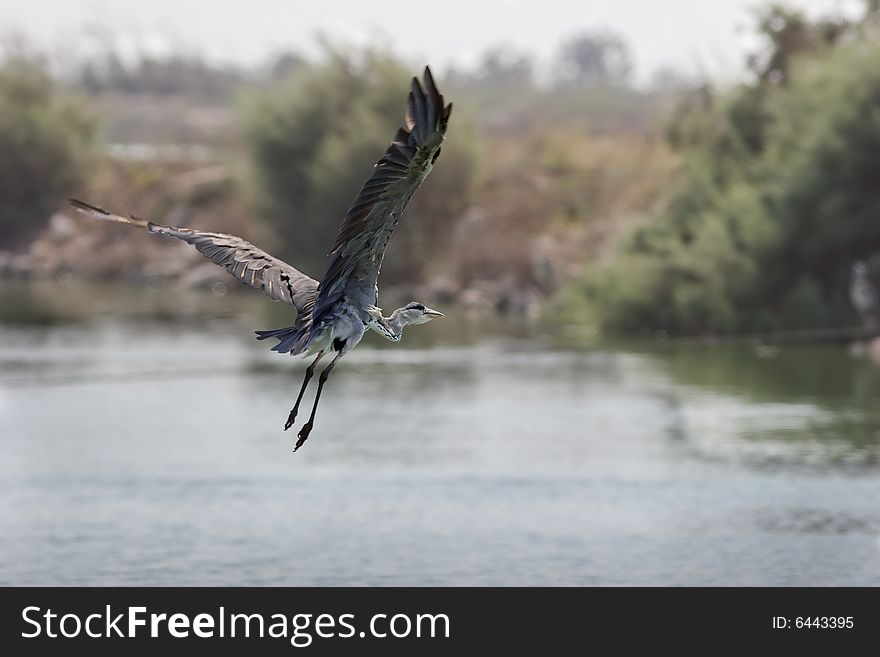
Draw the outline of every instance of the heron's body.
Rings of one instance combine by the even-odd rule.
[[[325,351],[333,351],[345,355],[350,351],[360,342],[372,320],[368,315],[354,304],[343,299],[328,310],[317,327],[308,335],[309,341],[304,345],[305,353],[315,353]]]
[[[318,361],[327,354],[334,354],[333,360],[322,373],[310,417],[300,432],[296,448],[300,447],[309,435],[323,386],[336,362],[358,344],[367,330],[373,330],[391,341],[400,341],[405,325],[424,323],[442,314],[413,301],[385,318],[378,307],[378,279],[386,247],[410,199],[430,171],[440,152],[452,106],[446,105],[426,67],[423,87],[414,77],[408,100],[404,126],[400,129],[356,198],[343,221],[330,254],[332,258],[324,276],[318,281],[236,236],[161,225],[131,216],[127,218],[79,201],[70,201],[78,210],[95,218],[144,227],[149,231],[184,240],[247,285],[261,289],[270,299],[291,304],[297,311],[296,321],[288,327],[257,332],[258,339],[277,338],[273,351],[295,355],[314,355],[315,359],[309,366],[299,395],[285,425],[285,430],[293,424],[304,392]]]

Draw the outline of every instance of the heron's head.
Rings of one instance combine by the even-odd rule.
[[[859,260],[852,264],[852,274],[859,277],[866,276],[868,272],[867,264],[863,260]]]
[[[445,317],[442,313],[427,307],[419,302],[412,302],[394,312],[403,324],[409,325],[426,323],[438,317]]]

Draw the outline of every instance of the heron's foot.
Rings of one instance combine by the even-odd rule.
[[[294,408],[290,413],[285,423],[284,427],[284,431],[287,431],[294,423],[297,413],[298,409]]]
[[[304,443],[307,440],[312,429],[312,422],[307,422],[302,428],[298,434],[298,439],[296,444],[294,448],[294,452],[298,450]]]

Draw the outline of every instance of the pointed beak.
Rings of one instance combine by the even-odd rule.
[[[444,317],[446,316],[438,311],[428,308],[424,310],[425,314],[431,317]]]

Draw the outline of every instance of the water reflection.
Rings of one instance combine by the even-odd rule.
[[[851,358],[842,347],[804,346],[776,348],[773,360],[763,358],[749,346],[728,346],[719,347],[696,346],[641,352],[671,379],[664,393],[678,404],[677,436],[688,441],[694,453],[707,458],[740,460],[753,465],[876,466],[880,449],[880,371],[869,363]]]
[[[202,293],[171,294],[111,287],[76,288],[76,297],[59,299],[58,288],[0,290],[0,437],[4,451],[0,475],[0,584],[880,584],[877,373],[838,350],[802,347],[761,358],[746,349],[584,349],[555,347],[551,337],[524,326],[508,329],[463,316],[413,329],[399,346],[371,339],[354,351],[330,380],[310,443],[294,456],[281,426],[298,388],[303,363],[274,354],[252,339],[252,329],[281,325],[284,308],[230,295],[221,300]]]

